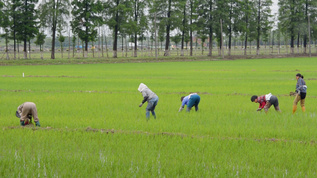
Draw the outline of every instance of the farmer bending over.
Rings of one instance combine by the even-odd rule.
[[[185,106],[186,104],[187,106],[187,110],[185,111],[190,112],[191,109],[194,105],[195,107],[195,111],[198,111],[198,106],[200,101],[200,97],[197,93],[193,93],[187,96],[182,96],[181,99],[182,104],[179,110],[179,112],[183,110]]]
[[[40,126],[39,120],[37,112],[36,105],[32,102],[26,102],[22,104],[17,108],[16,115],[19,119],[20,117],[20,122],[21,126],[23,126],[27,125],[31,123],[32,115],[36,124],[36,126]]]
[[[150,117],[150,110],[155,119],[156,119],[156,116],[155,111],[154,111],[159,99],[157,95],[146,86],[145,84],[141,83],[138,88],[138,92],[139,90],[142,94],[142,95],[144,98],[142,102],[139,106],[140,108],[147,100],[148,104],[146,108],[146,118],[149,119]]]
[[[269,108],[272,106],[270,105],[274,105],[276,111],[277,111],[281,112],[279,108],[278,98],[270,93],[269,94],[260,96],[254,95],[251,97],[251,101],[255,103],[259,103],[259,109],[258,107],[257,111],[261,111],[264,108],[265,113],[267,113]]]

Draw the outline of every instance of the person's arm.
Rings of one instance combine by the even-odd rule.
[[[297,85],[296,92],[299,93],[300,93],[300,90],[303,89],[304,86],[306,86],[304,80],[300,78],[297,83]]]
[[[185,97],[182,102],[182,104],[180,108],[179,107],[179,112],[181,112],[184,108],[188,101],[188,99],[189,98]]]
[[[266,103],[264,102],[263,102],[259,104],[259,109],[258,107],[257,111],[261,111],[264,107]]]
[[[143,107],[141,106],[147,101],[149,97],[145,91],[142,91],[142,95],[144,98],[139,106],[139,107]]]
[[[22,114],[23,104],[21,104],[17,109],[17,111],[21,117]]]

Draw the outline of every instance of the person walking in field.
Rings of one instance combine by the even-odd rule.
[[[185,111],[190,112],[191,108],[194,106],[195,106],[195,110],[197,113],[198,109],[198,106],[200,102],[200,96],[196,93],[191,93],[190,95],[186,96],[182,96],[181,99],[182,104],[179,110],[180,113],[184,108],[186,104],[187,106],[187,110]]]
[[[159,99],[157,95],[146,86],[145,84],[141,83],[138,88],[138,91],[142,93],[143,98],[142,103],[138,106],[141,107],[146,102],[148,102],[148,104],[146,108],[146,115],[147,121],[150,117],[150,111],[154,117],[155,120],[156,118],[156,114],[154,110],[155,110],[157,104]]]
[[[299,73],[297,73],[296,76],[297,81],[296,88],[296,93],[297,93],[293,103],[293,114],[295,113],[297,109],[297,105],[300,100],[302,111],[305,112],[305,101],[307,89],[306,82],[304,80],[304,76]]]
[[[258,107],[257,111],[261,111],[263,108],[266,114],[267,113],[269,108],[272,106],[270,105],[274,105],[276,111],[281,112],[280,107],[279,109],[279,105],[278,98],[270,93],[269,94],[260,96],[254,95],[251,97],[251,101],[255,103],[259,103],[259,109]]]
[[[20,125],[23,126],[27,125],[31,123],[32,117],[34,118],[35,125],[40,127],[39,119],[38,117],[36,105],[32,102],[26,102],[22,104],[17,108],[16,115],[19,119],[20,117]]]

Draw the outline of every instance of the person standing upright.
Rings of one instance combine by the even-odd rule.
[[[305,101],[307,90],[306,82],[304,80],[304,76],[299,73],[297,73],[296,76],[297,81],[296,88],[296,93],[297,93],[293,103],[293,114],[295,113],[297,109],[297,105],[300,100],[302,111],[305,112]]]

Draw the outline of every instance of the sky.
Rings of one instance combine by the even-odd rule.
[[[271,0],[273,1],[272,12],[273,15],[278,12],[278,7],[279,9],[278,4],[278,0]]]

